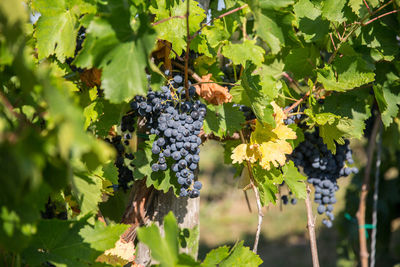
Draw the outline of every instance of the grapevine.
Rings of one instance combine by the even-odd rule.
[[[304,264],[316,267],[329,265],[394,266],[399,262],[395,233],[399,216],[400,89],[400,6],[398,1],[355,0],[231,1],[190,0],[174,1],[154,0],[72,1],[15,0],[0,2],[0,164],[2,185],[0,189],[0,255],[5,266],[151,266],[259,266],[302,265],[301,258],[284,250],[296,243],[282,241],[305,232],[312,258]],[[232,246],[222,246],[205,253],[202,244],[212,244],[205,237],[219,244],[219,226],[229,230],[228,242],[246,235],[246,243],[238,241]],[[337,248],[326,258],[327,241],[320,236],[334,237]],[[273,242],[281,242],[285,256],[284,263],[272,247]],[[223,212],[214,208],[227,202]],[[232,220],[238,227],[231,230]]]

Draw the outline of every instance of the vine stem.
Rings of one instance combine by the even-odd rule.
[[[313,267],[320,267],[319,262],[317,244],[316,240],[315,227],[315,218],[312,213],[312,206],[311,202],[310,197],[311,190],[309,185],[307,185],[306,192],[306,197],[305,201],[307,213],[307,225],[310,241],[311,251],[312,257]]]
[[[185,19],[185,16],[170,16],[172,17],[168,17],[160,20],[151,24],[151,26],[155,26],[164,22],[169,21],[169,20],[178,18],[181,19]]]
[[[311,91],[307,91],[307,92],[302,98],[298,100],[289,107],[284,110],[284,111],[287,115],[290,111],[291,110],[293,110],[295,108],[302,102],[310,95]]]
[[[372,225],[373,225],[372,229],[371,238],[371,258],[370,267],[374,267],[375,266],[376,244],[377,226],[378,200],[379,186],[380,168],[381,163],[382,141],[382,127],[381,127],[379,132],[378,143],[377,151],[376,166],[375,179],[374,183],[373,206]]]
[[[262,207],[259,192],[255,184],[255,182],[254,177],[252,171],[251,164],[250,162],[246,160],[247,168],[249,173],[250,179],[250,184],[255,194],[258,212],[258,222],[256,234],[253,248],[253,252],[257,255],[257,251],[259,239],[261,231],[261,227],[263,219],[264,214],[262,212]],[[243,132],[241,129],[239,132],[242,143],[246,144],[247,143],[244,137]]]
[[[189,55],[191,38],[189,28],[189,16],[190,0],[186,0],[187,2],[187,7],[185,17],[186,15],[186,22],[187,40],[187,46],[185,56],[185,68],[184,70],[185,86],[186,100],[189,100],[189,92],[188,75],[188,71]]]
[[[388,12],[381,15],[370,20],[365,23],[363,23],[363,26],[367,25],[385,16],[395,13],[399,12],[400,10],[395,10]]]
[[[379,114],[374,123],[372,132],[369,141],[369,145],[367,153],[367,163],[362,184],[360,197],[359,206],[356,216],[358,221],[358,225],[360,249],[359,256],[360,254],[361,267],[368,267],[368,257],[369,257],[365,232],[365,222],[366,204],[369,187],[370,175],[374,152],[376,144],[376,139],[378,131],[381,126],[381,119]]]

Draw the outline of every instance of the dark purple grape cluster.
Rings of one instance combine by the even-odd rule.
[[[167,86],[163,86],[160,92],[149,91],[146,97],[140,96],[136,96],[130,104],[134,114],[146,118],[146,126],[150,134],[153,134],[157,136],[152,145],[152,153],[159,158],[151,166],[153,172],[168,170],[168,160],[172,159],[173,163],[170,167],[176,175],[177,181],[181,186],[180,196],[184,197],[188,196],[194,198],[199,196],[202,185],[200,181],[194,181],[195,176],[194,171],[198,168],[201,139],[199,136],[206,113],[206,106],[198,100],[193,100],[195,93],[195,87],[189,87],[189,100],[186,99],[186,91],[183,86],[183,77],[176,74]]]
[[[133,154],[126,152],[126,148],[125,146],[129,145],[129,141],[132,137],[132,132],[134,131],[133,124],[129,123],[129,132],[125,133],[121,136],[122,135],[117,135],[111,138],[112,139],[107,138],[104,140],[114,146],[115,150],[117,151],[117,155],[116,159],[115,164],[118,170],[118,186],[114,186],[112,187],[121,188],[126,191],[129,187],[129,183],[133,181],[133,173],[131,169],[126,165],[125,160],[126,159],[129,161],[133,160],[134,158]],[[121,128],[126,127],[127,123],[126,118],[128,117],[127,115],[122,118]]]
[[[299,144],[293,152],[291,157],[296,166],[301,167],[308,178],[307,182],[313,185],[315,189],[314,201],[319,204],[317,211],[320,214],[326,213],[327,219],[323,219],[323,224],[330,228],[334,219],[333,210],[333,206],[336,202],[335,193],[339,188],[337,184],[337,179],[343,176],[347,176],[358,171],[357,167],[348,167],[348,165],[353,164],[352,151],[349,147],[349,142],[347,139],[344,145],[340,145],[336,144],[336,154],[332,154],[332,153],[323,142],[322,138],[319,135],[318,127],[314,132],[305,132],[305,141]]]

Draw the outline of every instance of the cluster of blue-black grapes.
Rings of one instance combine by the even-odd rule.
[[[189,100],[186,99],[186,91],[183,85],[183,77],[176,74],[167,86],[163,86],[159,92],[149,91],[146,97],[140,96],[136,96],[130,105],[134,114],[146,118],[146,123],[149,133],[157,136],[152,145],[152,153],[158,156],[157,161],[151,165],[152,171],[166,171],[168,167],[167,162],[171,158],[173,162],[171,168],[177,178],[178,183],[181,185],[180,196],[184,197],[188,196],[194,198],[199,196],[202,185],[200,181],[194,181],[195,173],[200,159],[199,155],[200,151],[199,147],[203,141],[199,136],[206,113],[206,106],[198,100],[193,100],[195,93],[195,87],[189,87]]]
[[[336,202],[335,193],[339,188],[337,184],[337,179],[343,176],[347,176],[353,173],[357,173],[358,169],[354,167],[348,167],[347,165],[353,164],[352,153],[351,149],[349,147],[349,142],[347,139],[344,145],[336,144],[336,154],[332,154],[332,153],[323,142],[322,138],[320,137],[318,127],[312,132],[305,132],[305,141],[299,144],[293,152],[291,157],[296,166],[301,167],[308,178],[307,182],[313,185],[315,189],[314,201],[319,204],[317,210],[319,214],[324,214],[328,217],[323,219],[323,224],[329,228],[332,226],[332,222],[334,219],[333,210],[333,206]]]
[[[111,138],[106,138],[105,141],[113,145],[117,153],[115,164],[118,170],[118,186],[114,185],[114,189],[121,188],[126,191],[130,186],[130,184],[133,180],[133,173],[126,163],[126,160],[132,168],[133,166],[132,160],[134,159],[134,155],[127,150],[126,146],[128,146],[131,138],[134,131],[135,118],[131,115],[126,115],[122,118],[121,125],[121,131],[124,133],[121,135],[117,135]]]

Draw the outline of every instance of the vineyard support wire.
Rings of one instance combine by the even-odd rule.
[[[252,171],[251,164],[247,159],[246,161],[247,167],[249,174],[250,180],[250,184],[255,194],[258,212],[258,222],[256,234],[253,248],[253,252],[257,255],[257,251],[259,239],[261,231],[261,227],[264,214],[262,212],[262,206],[261,204],[259,192],[255,184],[255,182],[254,177]],[[243,132],[241,129],[239,133],[242,143],[245,144],[247,143],[244,137]]]
[[[359,254],[361,263],[361,267],[368,267],[368,257],[369,257],[365,232],[365,222],[366,204],[368,192],[368,187],[370,179],[370,175],[373,158],[375,148],[376,144],[376,140],[377,134],[381,126],[381,119],[379,113],[375,120],[370,138],[368,144],[369,144],[367,154],[367,163],[364,174],[363,182],[361,188],[361,192],[360,196],[359,207],[356,216],[358,221],[359,241],[360,249]]]
[[[377,153],[376,164],[375,179],[374,184],[373,205],[372,225],[371,244],[371,258],[370,267],[374,267],[376,262],[375,258],[376,254],[376,242],[377,230],[377,226],[378,198],[379,189],[380,167],[381,163],[382,143],[382,127],[380,127],[379,136],[378,135]]]
[[[316,240],[315,227],[315,222],[316,218],[313,216],[312,211],[312,206],[311,202],[310,197],[311,190],[309,185],[307,185],[306,192],[307,193],[305,201],[307,213],[307,226],[310,240],[310,244],[312,257],[313,267],[320,267],[319,262],[317,244]]]

